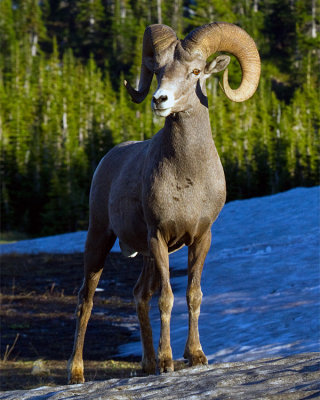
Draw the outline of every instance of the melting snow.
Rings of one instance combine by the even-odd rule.
[[[213,227],[213,242],[205,263],[202,280],[203,299],[199,323],[202,346],[210,361],[226,362],[251,360],[274,355],[283,355],[320,350],[319,334],[320,330],[320,259],[319,246],[320,242],[319,187],[299,188],[275,195],[227,203]],[[78,252],[83,250],[86,232],[75,233],[17,242],[0,246],[0,253],[63,253]],[[175,302],[172,314],[171,333],[172,346],[174,359],[182,356],[187,335],[187,325],[188,314],[185,298],[187,277],[172,278]],[[170,256],[171,269],[184,270],[187,266],[187,249],[184,248]],[[154,332],[155,347],[159,337],[159,316],[156,299],[152,301],[150,313]],[[140,341],[134,341],[120,348],[120,355],[141,354]],[[120,251],[118,242],[112,251]],[[138,326],[135,334],[139,337]]]

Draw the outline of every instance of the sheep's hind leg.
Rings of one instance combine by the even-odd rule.
[[[201,276],[205,259],[210,247],[211,241],[211,231],[208,231],[204,236],[189,247],[188,256],[188,276],[187,299],[189,314],[189,329],[187,342],[185,347],[184,356],[189,362],[189,366],[208,364],[207,358],[203,352],[200,342],[198,326],[198,321],[200,313],[200,306],[202,298],[202,293],[200,284],[201,282]]]
[[[155,267],[158,271],[160,278],[161,290],[158,304],[159,305],[161,324],[160,338],[158,352],[158,364],[159,372],[170,372],[174,370],[174,366],[172,358],[172,351],[170,343],[170,321],[174,298],[170,283],[169,262],[168,249],[167,245],[161,236],[159,234],[150,238],[150,243],[149,243],[151,255],[154,257],[155,263]]]
[[[93,297],[100,278],[107,253],[111,250],[116,238],[114,234],[105,231],[89,229],[86,244],[84,259],[84,281],[78,295],[78,304],[76,313],[77,319],[73,351],[68,363],[68,380],[69,384],[84,383],[83,353],[84,339],[93,304]]]
[[[142,367],[143,371],[149,374],[154,374],[156,371],[156,358],[153,343],[152,330],[149,315],[149,302],[153,294],[159,288],[159,276],[158,272],[155,268],[154,261],[152,258],[145,256],[143,260],[143,268],[138,280],[134,288],[134,298],[135,298],[137,314],[139,319],[143,353],[142,360]]]

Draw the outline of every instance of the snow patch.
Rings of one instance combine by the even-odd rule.
[[[276,355],[288,355],[296,353],[320,351],[319,333],[320,329],[320,270],[319,187],[299,188],[271,196],[231,202],[226,205],[212,228],[213,242],[205,263],[202,280],[203,299],[199,323],[202,347],[211,362],[226,362],[251,360]],[[33,254],[42,252],[51,253],[70,253],[83,251],[86,235],[85,231],[7,244],[0,246],[0,254],[20,253]],[[172,278],[175,299],[171,323],[171,335],[173,354],[176,359],[182,356],[187,336],[188,322],[188,312],[185,299],[187,276]],[[132,342],[120,348],[120,355],[141,355],[141,341],[136,341],[139,337],[138,324],[128,320],[128,326],[135,334]],[[187,268],[187,247],[170,255],[170,267],[179,271]],[[158,341],[160,327],[157,299],[152,299],[150,313],[154,333],[155,347]],[[117,241],[112,251],[121,252]],[[98,288],[103,289],[101,281]]]

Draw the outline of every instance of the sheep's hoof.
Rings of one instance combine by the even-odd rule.
[[[155,374],[156,372],[156,360],[154,359],[149,360],[147,359],[143,359],[141,364],[143,372],[150,375],[151,374]]]
[[[174,370],[174,364],[172,359],[159,359],[158,364],[158,369],[160,373],[164,373],[173,372]]]
[[[83,370],[83,362],[77,363],[74,362],[70,360],[69,359],[67,368],[68,372],[68,384],[78,384],[83,383],[85,382]]]
[[[77,373],[72,373],[68,380],[68,384],[80,384],[85,382],[85,380],[83,374],[84,373],[77,372],[79,373],[75,372]]]
[[[184,355],[184,358],[188,360],[189,364],[189,366],[206,365],[208,364],[208,361],[205,355],[202,350],[199,350],[192,354],[190,354]]]

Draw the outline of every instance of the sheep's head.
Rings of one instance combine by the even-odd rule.
[[[231,89],[228,82],[228,72],[226,68],[223,77],[223,89],[227,97],[231,100],[239,102],[246,100],[254,94],[258,85],[260,74],[260,58],[254,41],[247,33],[236,25],[224,23],[212,23],[193,30],[184,40],[179,41],[172,29],[164,25],[152,25],[146,28],[143,41],[143,51],[139,90],[134,90],[125,80],[125,85],[134,102],[140,103],[147,95],[155,72],[158,82],[158,87],[152,98],[152,108],[159,115],[165,117],[172,113],[190,110],[197,100],[203,102],[205,98],[203,94],[205,80],[212,74],[223,70],[229,65],[230,57],[226,55],[220,55],[208,64],[206,61],[208,57],[218,51],[226,51],[236,56],[242,69],[242,80],[238,89]]]
[[[230,56],[219,56],[208,65],[200,54],[191,54],[184,50],[180,42],[177,42],[176,46],[166,51],[166,59],[162,58],[155,65],[154,71],[156,75],[158,83],[158,87],[152,98],[152,108],[157,115],[165,117],[173,113],[190,110],[198,101],[207,106],[204,81],[214,72],[218,72],[226,68],[230,60]]]

